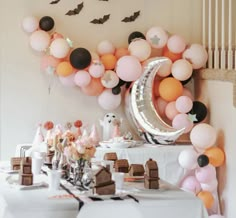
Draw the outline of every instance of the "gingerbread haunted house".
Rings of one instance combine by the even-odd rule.
[[[131,164],[129,168],[129,175],[132,176],[144,176],[144,168],[142,164]]]
[[[144,187],[148,189],[159,189],[159,178],[158,167],[157,162],[151,159],[150,159],[146,162],[145,166],[144,183]]]
[[[110,195],[115,194],[115,182],[110,178],[112,178],[111,173],[106,167],[102,167],[94,176],[94,181],[95,185],[93,189],[93,192],[99,195]]]
[[[116,161],[115,164],[115,171],[118,172],[128,173],[129,171],[129,164],[127,159],[120,159]]]
[[[117,155],[116,152],[107,152],[109,153],[105,153],[104,156],[104,160],[110,160],[115,162],[118,158],[117,159]]]
[[[32,167],[32,161],[30,157],[26,157],[21,160],[19,176],[19,184],[22,185],[28,186],[33,184],[33,180]]]

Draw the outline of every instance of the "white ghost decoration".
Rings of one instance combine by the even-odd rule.
[[[102,137],[103,141],[106,141],[112,138],[112,135],[114,131],[115,126],[114,124],[114,120],[120,120],[121,123],[121,119],[118,119],[116,115],[113,113],[106,113],[104,116],[103,120],[100,120],[100,124],[102,127],[103,132],[102,130],[103,135]]]

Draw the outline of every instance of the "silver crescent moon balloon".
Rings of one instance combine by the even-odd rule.
[[[144,64],[144,71],[140,78],[134,82],[126,93],[125,102],[125,109],[126,115],[130,122],[141,137],[149,143],[154,144],[171,144],[175,142],[180,135],[184,133],[185,128],[177,130],[172,127],[165,122],[163,120],[157,112],[153,104],[153,85],[156,74],[161,65],[165,63],[169,59],[162,57],[148,59]]]

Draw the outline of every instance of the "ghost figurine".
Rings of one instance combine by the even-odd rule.
[[[103,120],[100,120],[100,124],[102,127],[102,134],[103,132],[102,136],[103,141],[107,141],[107,140],[111,139],[114,132],[115,125],[114,124],[114,120],[119,120],[115,114],[113,113],[106,113],[104,116]]]

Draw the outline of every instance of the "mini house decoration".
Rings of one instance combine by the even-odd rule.
[[[107,152],[109,153],[105,153],[104,156],[104,160],[110,160],[115,162],[118,158],[117,159],[117,155],[116,152]]]
[[[116,161],[115,164],[115,171],[118,172],[128,173],[129,169],[129,164],[127,159],[120,159]]]
[[[159,178],[158,167],[157,162],[151,159],[150,159],[146,162],[145,166],[144,183],[144,187],[148,189],[159,189]]]
[[[32,168],[32,161],[30,157],[27,157],[22,159],[20,165],[19,180],[19,184],[22,185],[28,186],[33,184],[33,176],[31,168]]]
[[[129,175],[132,176],[144,176],[144,166],[141,164],[131,164],[129,168]]]

